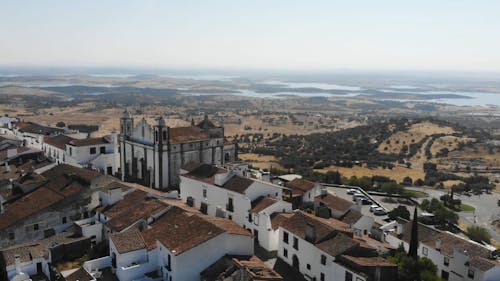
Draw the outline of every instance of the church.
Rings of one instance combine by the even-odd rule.
[[[155,124],[150,124],[143,118],[136,123],[130,112],[124,111],[120,118],[120,136],[119,140],[120,146],[121,176],[123,181],[134,182],[150,187],[161,190],[177,187],[179,183],[179,172],[182,167],[204,163],[208,164],[221,165],[233,161],[237,158],[236,145],[225,140],[223,127],[214,125],[207,116],[199,123],[195,125],[193,120],[190,127],[171,127],[167,126],[163,117],[156,118]]]

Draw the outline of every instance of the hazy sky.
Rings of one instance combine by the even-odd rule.
[[[62,0],[58,1],[38,0],[0,0],[0,65],[87,66],[125,66],[191,68],[286,69],[332,70],[346,68],[354,69],[457,70],[487,70],[500,71],[500,1],[496,0],[412,0],[363,0],[324,1],[304,0],[202,0],[198,1],[104,0]]]

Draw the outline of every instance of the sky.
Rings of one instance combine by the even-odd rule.
[[[251,69],[318,70],[359,69],[367,70],[500,71],[500,0],[420,0],[416,1],[362,0],[337,1],[333,0],[201,0],[197,1],[139,0],[43,0],[0,0],[0,66],[46,66],[95,67],[104,66],[123,67]]]

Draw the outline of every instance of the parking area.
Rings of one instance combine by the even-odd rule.
[[[386,197],[370,195],[379,205],[383,207],[388,211],[390,211],[400,205],[402,205],[397,200],[391,201],[393,200],[387,201]],[[374,215],[370,210],[370,205],[362,205],[361,211],[363,215],[370,216],[374,218],[377,223],[383,224],[387,223],[384,219],[387,219],[387,215]],[[327,186],[329,192],[334,194],[342,198],[347,200],[352,201],[352,195],[347,194],[347,188]],[[408,206],[408,207],[411,212],[410,206]]]

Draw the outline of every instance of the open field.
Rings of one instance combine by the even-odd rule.
[[[452,127],[442,126],[429,122],[422,122],[415,124],[411,125],[407,131],[398,131],[391,135],[388,139],[384,141],[379,145],[378,150],[383,153],[390,153],[399,154],[401,151],[404,145],[409,145],[413,143],[417,143],[427,136],[435,134],[447,134],[447,135],[455,133]]]
[[[460,137],[450,136],[444,136],[434,140],[430,150],[433,155],[434,155],[442,149],[446,148],[449,150],[447,151],[452,151],[458,148],[460,142],[461,143],[473,142],[477,140],[473,138]]]
[[[278,162],[278,160],[276,157],[268,155],[262,155],[251,153],[240,153],[242,154],[238,154],[238,156],[241,160],[255,168],[265,169],[270,170],[271,168],[281,170],[287,170],[281,166]]]
[[[410,168],[410,169],[404,167],[398,166],[394,167],[392,170],[380,168],[374,169],[366,167],[355,166],[352,168],[332,166],[322,169],[317,169],[314,171],[325,173],[329,171],[336,171],[340,172],[343,177],[349,178],[353,176],[359,177],[366,176],[373,176],[377,175],[381,176],[385,176],[395,180],[398,182],[402,182],[405,177],[408,176],[413,179],[411,180],[423,179],[425,175],[424,175],[423,171],[415,169]]]

